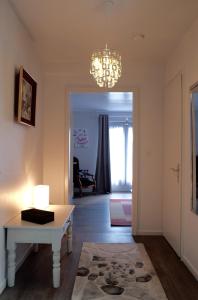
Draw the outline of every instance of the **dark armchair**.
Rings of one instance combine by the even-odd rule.
[[[88,170],[81,170],[79,167],[79,161],[77,157],[73,157],[73,180],[74,188],[77,188],[79,192],[80,197],[82,197],[83,193],[83,189],[91,188],[91,192],[95,192],[96,188],[96,182],[94,176],[94,175],[89,173]]]

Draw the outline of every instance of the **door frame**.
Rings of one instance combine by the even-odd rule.
[[[127,87],[108,89],[103,88],[83,87],[84,88],[76,87],[68,87],[64,90],[66,90],[66,107],[68,108],[66,111],[66,120],[68,120],[66,128],[66,137],[68,144],[69,164],[68,162],[67,167],[65,170],[65,175],[68,174],[65,178],[65,190],[66,188],[65,194],[67,194],[69,199],[73,198],[72,197],[72,165],[73,163],[71,157],[72,157],[71,148],[72,150],[71,143],[71,127],[72,129],[71,122],[70,95],[70,93],[74,92],[83,93],[93,92],[97,93],[110,92],[133,92],[133,109],[132,113],[133,119],[133,158],[132,156],[133,162],[133,197],[132,222],[133,220],[132,231],[133,235],[136,235],[138,233],[139,215],[139,203],[138,199],[139,191],[139,148],[139,90],[136,88]]]

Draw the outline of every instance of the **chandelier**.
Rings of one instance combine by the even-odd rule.
[[[102,87],[112,88],[116,83],[121,76],[121,68],[122,70],[121,61],[121,56],[114,50],[110,50],[106,44],[106,48],[100,51],[97,51],[92,54],[91,61],[90,74],[92,74],[96,81],[99,86]]]

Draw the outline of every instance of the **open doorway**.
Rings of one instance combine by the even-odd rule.
[[[109,142],[111,181],[111,193],[107,196],[109,200],[110,215],[111,225],[123,226],[121,225],[130,226],[131,224],[132,183],[133,177],[133,102],[133,92],[110,92],[90,93],[74,92],[70,94],[71,120],[72,127],[71,142],[71,158],[78,158],[79,168],[86,171],[94,177],[96,172],[98,151],[98,142],[99,138],[98,133],[98,119],[99,115],[108,115],[109,131]],[[73,196],[95,196],[95,191],[92,186],[85,186],[82,190],[82,195],[80,195],[78,187],[73,185]],[[83,197],[80,202],[83,203]],[[96,183],[96,191],[97,189],[97,181]]]

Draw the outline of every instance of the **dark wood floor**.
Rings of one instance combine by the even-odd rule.
[[[78,199],[74,199],[77,205],[74,214],[73,237],[73,253],[68,256],[65,254],[65,241],[63,240],[61,260],[61,287],[57,289],[52,289],[52,274],[51,265],[52,261],[51,248],[45,245],[40,246],[39,252],[31,254],[16,274],[16,282],[15,287],[6,289],[0,297],[0,300],[43,300],[47,299],[52,300],[70,300],[74,283],[75,276],[83,241],[95,242],[126,243],[134,242],[131,233],[130,227],[111,227],[109,221],[109,217],[108,200],[107,196],[98,196],[93,198],[89,197]],[[156,270],[162,284],[169,300],[198,300],[198,283],[177,256],[163,237],[155,236],[141,236],[135,237],[135,241],[144,243],[146,249]]]

